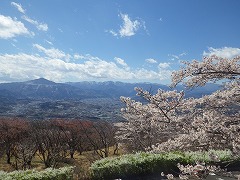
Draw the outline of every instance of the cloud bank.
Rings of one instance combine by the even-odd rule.
[[[106,81],[111,80],[116,81],[139,82],[156,82],[169,81],[173,70],[172,67],[173,63],[165,62],[158,63],[156,70],[150,70],[143,68],[132,69],[123,58],[116,57],[112,60],[105,60],[89,54],[69,54],[55,48],[47,48],[37,44],[33,44],[33,47],[42,54],[28,54],[24,53],[12,54],[0,54],[0,82],[29,80],[32,79],[42,77],[58,82],[81,81],[90,80],[99,81]],[[240,48],[223,47],[218,49],[210,48],[208,52],[204,52],[205,55],[212,55],[212,54],[224,56],[230,58],[237,55],[240,55]],[[156,64],[157,61],[147,59],[149,62]]]
[[[135,82],[146,81],[144,82],[154,81],[159,82],[168,78],[165,72],[159,69],[158,71],[148,70],[143,68],[135,69],[131,69],[128,65],[122,58],[116,57],[111,61],[104,60],[98,57],[91,56],[90,54],[82,55],[77,54],[71,55],[57,49],[51,48],[49,49],[37,44],[32,45],[39,51],[44,55],[20,53],[16,54],[0,54],[0,82],[6,82],[9,78],[12,81],[17,81],[28,80],[40,77],[43,77],[57,82],[80,81],[86,80],[105,81],[111,80],[116,81],[122,81]],[[68,56],[69,61],[65,61]],[[76,59],[81,59],[81,61],[76,61]]]

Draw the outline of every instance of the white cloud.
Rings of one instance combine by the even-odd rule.
[[[60,80],[62,76],[59,72],[64,71],[64,67],[65,69],[67,68],[61,65],[56,61],[54,62],[48,61],[44,58],[37,56],[36,56],[20,53],[21,54],[16,54],[12,55],[10,54],[0,55],[0,61],[1,65],[0,68],[0,72],[3,73],[2,76],[4,75],[14,80],[24,80],[33,79],[37,77],[45,77],[51,80]],[[62,66],[62,69],[60,69],[60,66]],[[4,78],[3,76],[2,79]]]
[[[73,57],[75,57],[73,58],[77,60],[78,59],[84,59],[84,56],[82,55],[76,54],[75,53]]]
[[[184,52],[180,54],[179,53],[179,57],[181,57],[187,55],[187,54],[188,53]]]
[[[158,67],[161,69],[166,69],[170,67],[170,63],[169,63],[163,62],[165,63],[159,63]]]
[[[51,80],[58,82],[93,80],[101,81],[110,80],[131,81],[135,82],[140,81],[155,81],[160,82],[160,80],[169,79],[169,77],[165,71],[156,71],[148,70],[143,68],[139,69],[131,70],[121,66],[119,66],[114,62],[103,60],[97,57],[92,56],[88,54],[86,55],[79,55],[79,57],[85,59],[85,61],[79,61],[82,63],[67,62],[63,59],[49,58],[51,57],[46,58],[39,55],[33,55],[21,53],[17,54],[10,54],[0,55],[0,81],[6,81],[10,79],[10,81],[17,81],[28,80],[33,79],[39,77],[44,77]],[[47,49],[41,47],[36,46],[44,51]],[[123,64],[124,64],[124,61],[118,61]],[[56,55],[50,55],[54,57]]]
[[[120,14],[121,17],[123,21],[123,25],[122,25],[120,30],[119,31],[120,36],[122,37],[131,36],[135,35],[136,32],[139,28],[141,24],[138,20],[136,20],[132,21],[127,14]]]
[[[168,56],[172,57],[171,60],[180,60],[181,57],[187,55],[187,53],[185,52],[182,53],[177,55],[173,54],[168,54]]]
[[[203,55],[204,56],[210,56],[214,55],[225,58],[229,58],[230,59],[240,55],[240,48],[225,47],[221,48],[214,48],[210,47],[209,49],[208,47],[209,52],[205,52],[204,50]]]
[[[45,53],[49,58],[64,59],[68,61],[70,61],[68,60],[72,57],[70,56],[72,55],[66,54],[64,52],[54,48],[47,49],[42,46],[38,44],[33,44],[33,47],[37,48],[39,51]]]
[[[21,19],[23,19],[28,22],[36,26],[38,30],[45,31],[49,30],[48,29],[48,25],[45,23],[40,23],[37,21],[32,19],[25,15],[21,17],[23,18]]]
[[[126,67],[127,66],[128,66],[124,60],[120,58],[116,57],[113,59],[119,64]]]
[[[157,60],[150,58],[149,58],[145,60],[147,63],[153,64],[157,63]]]
[[[52,42],[45,39],[44,41],[49,44],[52,45],[54,44]]]
[[[37,27],[39,30],[46,31],[48,30],[48,25],[44,23],[43,24],[41,23],[37,25]]]
[[[0,15],[0,38],[5,39],[11,38],[15,37],[19,35],[34,35],[34,33],[28,31],[28,30],[21,21],[17,21],[16,17],[15,19],[10,18],[12,17]]]
[[[91,61],[100,61],[101,59],[97,57],[93,56],[89,54],[82,55],[76,54],[74,55],[75,59],[81,59]]]
[[[63,30],[60,28],[57,29],[62,33],[63,33]]]
[[[145,22],[142,20],[132,20],[129,16],[128,14],[124,14],[120,13],[119,16],[120,16],[122,21],[122,25],[121,25],[119,30],[115,31],[111,29],[112,30],[108,30],[104,31],[107,32],[113,35],[114,36],[119,37],[117,36],[124,37],[129,37],[135,35],[137,31],[141,28],[145,30],[147,33],[146,25],[145,27]]]
[[[19,12],[23,13],[24,15],[25,13],[25,9],[22,8],[21,4],[19,4],[15,2],[11,2],[11,5],[17,8]]]
[[[112,30],[110,30],[105,32],[108,32],[114,36],[118,36],[118,33]]]
[[[163,62],[164,63],[159,63],[158,68],[159,72],[162,76],[163,81],[165,79],[170,79],[172,72],[171,66],[170,68],[171,63]]]
[[[24,14],[22,17],[22,19],[23,19],[28,22],[36,26],[37,29],[43,31],[47,31],[48,29],[48,25],[45,23],[41,23],[37,21],[32,19],[26,15],[25,16],[25,11],[21,5],[22,4],[14,3],[16,2],[11,2],[11,6],[12,5],[18,9],[18,11]]]

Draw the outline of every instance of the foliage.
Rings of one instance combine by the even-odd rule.
[[[185,164],[194,164],[198,161],[201,162],[205,162],[209,164],[216,162],[212,157],[212,153],[217,156],[219,161],[226,161],[231,159],[232,157],[231,151],[228,150],[224,151],[216,151],[212,150],[207,152],[199,152],[201,151],[193,152],[172,152],[156,154],[150,153],[140,152],[135,154],[131,154],[123,155],[119,157],[109,158],[105,158],[100,160],[93,163],[91,167],[92,175],[93,179],[110,179],[127,177],[143,175],[150,174],[160,174],[161,172],[170,173],[179,171],[177,167],[178,163]]]
[[[73,179],[73,168],[75,167],[65,167],[57,169],[49,168],[48,168],[42,171],[31,170],[21,171],[14,171],[9,173],[2,171],[0,171],[0,179],[9,180],[49,180],[69,180]]]

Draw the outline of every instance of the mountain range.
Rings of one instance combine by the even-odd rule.
[[[100,118],[112,118],[119,119],[120,115],[119,108],[123,106],[120,101],[120,96],[126,96],[140,100],[140,97],[137,97],[134,87],[140,87],[151,92],[153,95],[160,88],[164,90],[171,90],[167,85],[152,83],[136,83],[114,82],[110,81],[104,82],[100,82],[88,81],[78,82],[56,83],[43,78],[33,80],[23,82],[1,83],[0,86],[0,116],[19,116],[44,119],[44,118],[59,117],[69,118],[82,117],[91,119]],[[194,89],[195,90],[186,90],[186,97],[200,97],[204,95],[209,94],[219,89],[219,85],[213,84],[207,84],[206,86]],[[175,88],[179,91],[185,89],[180,85]]]
[[[134,91],[134,87],[140,87],[153,93],[156,93],[159,88],[165,90],[171,90],[167,85],[158,84],[154,83],[133,83],[115,82],[111,81],[103,82],[88,81],[78,82],[56,83],[43,78],[23,82],[3,83],[0,84],[0,97],[12,98],[16,98],[45,99],[75,99],[100,98],[118,98],[121,96],[126,96],[131,97],[135,96],[136,92]],[[213,84],[207,84],[206,86],[197,88],[193,90],[186,90],[186,96],[196,97],[200,97],[203,95],[210,94],[215,91],[219,89],[219,85]],[[184,88],[182,85],[176,87],[177,91],[184,90]]]

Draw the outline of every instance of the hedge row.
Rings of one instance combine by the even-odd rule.
[[[90,168],[91,170],[91,174],[93,179],[107,179],[124,178],[134,176],[139,176],[153,174],[159,174],[162,172],[167,173],[171,173],[178,172],[177,164],[193,164],[198,161],[199,162],[204,162],[209,164],[214,163],[211,157],[212,154],[218,156],[219,160],[223,162],[223,161],[227,161],[232,158],[232,154],[230,150],[222,151],[216,151],[212,150],[207,152],[174,152],[158,154],[146,153],[141,152],[134,154],[130,154],[112,158],[107,158],[99,160],[93,163]]]
[[[73,178],[73,171],[74,167],[70,166],[71,167],[63,167],[58,169],[48,168],[42,171],[31,170],[19,171],[15,171],[7,173],[8,172],[0,171],[0,179],[3,180],[72,180]]]

